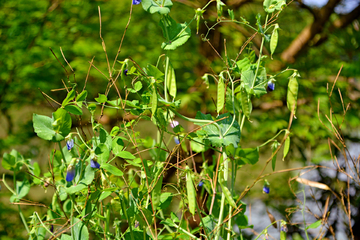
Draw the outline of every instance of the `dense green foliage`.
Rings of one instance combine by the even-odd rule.
[[[218,0],[207,7],[206,12],[166,0],[161,8],[153,0],[143,0],[142,6],[116,1],[6,1],[0,3],[2,54],[0,58],[0,108],[4,125],[1,132],[0,149],[3,155],[2,166],[13,173],[13,194],[9,201],[17,203],[29,193],[30,186],[37,185],[56,189],[57,193],[46,203],[48,210],[31,213],[31,220],[27,219],[32,237],[39,239],[54,226],[56,235],[73,226],[61,239],[90,235],[99,237],[134,239],[162,238],[167,239],[185,239],[199,237],[231,239],[242,232],[233,232],[231,223],[240,228],[252,228],[245,215],[246,203],[240,201],[258,181],[273,189],[270,195],[278,200],[295,197],[280,184],[273,184],[290,176],[274,177],[270,183],[261,175],[243,172],[242,179],[251,176],[251,181],[238,188],[235,184],[236,172],[266,163],[258,160],[262,152],[274,170],[278,168],[276,158],[270,158],[281,148],[278,160],[286,157],[315,163],[330,158],[328,137],[336,140],[325,127],[332,128],[322,114],[320,123],[317,115],[318,99],[321,113],[332,113],[338,122],[346,121],[346,128],[341,128],[344,138],[357,139],[359,120],[357,86],[360,33],[354,24],[331,35],[324,44],[310,48],[292,64],[281,62],[279,55],[310,20],[307,12],[292,4],[281,12],[279,19],[274,15],[284,8],[282,1],[263,1],[245,5],[233,12]],[[210,60],[201,55],[205,37],[212,41],[213,32],[221,34],[221,40],[226,39],[215,51],[221,56]],[[343,94],[344,104],[352,103],[346,117],[342,115],[343,105],[337,90],[329,97],[329,88],[341,66],[344,66],[336,85]],[[47,111],[34,110],[34,116],[19,120],[15,112],[33,106],[47,107]],[[142,127],[135,127],[145,121],[157,131],[157,135],[144,136]],[[200,159],[184,165],[175,164],[174,159],[187,161],[193,152],[199,152]],[[177,168],[176,181],[170,181],[164,174],[170,167]],[[30,143],[32,147],[22,155],[11,148]],[[240,208],[232,222],[222,222],[235,208]],[[203,199],[205,193],[210,194],[204,210],[196,198]],[[168,129],[174,118],[184,120],[176,128]],[[297,232],[319,227],[321,221],[316,221]],[[173,201],[181,203],[179,209],[189,209],[186,213],[170,207]],[[253,43],[245,43],[249,37],[246,33],[258,33]],[[269,80],[276,85],[272,92],[266,90]],[[286,206],[280,204],[275,207],[284,214]],[[75,143],[70,152],[66,145],[72,139]],[[198,216],[197,225],[193,225],[190,215]],[[296,108],[296,119],[290,118],[290,112]],[[35,132],[43,141],[34,143]],[[34,159],[47,158],[40,166]],[[99,9],[101,9],[101,32],[99,33]],[[11,234],[15,239],[16,233],[5,230],[2,234]],[[180,144],[174,146],[172,142],[173,135]],[[277,204],[266,198],[265,202],[272,206]],[[59,224],[65,224],[67,219],[71,222],[62,229]],[[65,62],[59,46],[72,68]],[[275,11],[270,7],[273,2],[277,3]],[[106,46],[106,57],[102,43],[102,37]],[[205,157],[205,153],[210,151],[213,156]],[[245,46],[240,58],[237,53]],[[286,226],[285,218],[278,223]],[[121,51],[115,60],[121,42]],[[12,181],[3,177],[4,183]],[[116,86],[110,83],[116,78]],[[165,190],[174,187],[175,192]],[[143,156],[139,150],[146,150]]]

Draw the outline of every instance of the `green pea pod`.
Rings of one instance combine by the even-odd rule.
[[[220,79],[218,83],[217,94],[217,113],[220,114],[220,112],[223,108],[225,100],[225,88],[224,79],[220,74]]]
[[[167,83],[167,87],[169,91],[169,93],[174,99],[176,96],[177,91],[176,82],[176,78],[174,69],[170,63],[168,67],[167,78],[168,76]]]
[[[287,99],[287,106],[289,110],[295,114],[297,106],[298,88],[298,83],[297,78],[299,75],[296,70],[291,76],[288,84]]]
[[[284,145],[283,160],[284,160],[287,155],[289,151],[290,145],[290,137],[289,135],[285,141]]]
[[[278,42],[278,33],[279,25],[277,24],[275,24],[272,34],[271,38],[270,43],[271,59],[272,57],[272,56],[276,49]]]
[[[248,93],[246,92],[245,88],[242,87],[240,93],[240,103],[241,101],[242,110],[245,115],[249,120],[252,109],[252,102],[250,101],[250,97]]]
[[[157,95],[156,88],[155,85],[153,89],[152,100],[152,106],[151,111],[152,109],[152,115],[155,115],[157,108]]]
[[[191,172],[189,169],[186,174],[186,183],[187,193],[189,208],[190,213],[193,215],[195,214],[196,202],[196,193],[195,189],[191,176]]]
[[[221,183],[220,184],[220,185],[224,194],[225,194],[225,197],[230,205],[234,208],[236,209],[237,207],[235,201],[233,199],[231,194],[229,190],[226,186]]]
[[[280,144],[280,143],[275,140],[275,141],[272,145],[272,154],[274,154],[274,153]],[[275,171],[275,167],[276,163],[277,154],[275,154],[272,159],[272,167],[273,171]]]
[[[159,205],[160,201],[161,192],[162,186],[163,176],[161,176],[158,180],[154,188],[153,187],[152,196],[152,201],[154,209],[156,210]]]

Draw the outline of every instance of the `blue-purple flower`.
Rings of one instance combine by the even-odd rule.
[[[176,136],[175,135],[174,140],[176,144],[180,144],[180,141],[178,137]]]
[[[275,89],[275,83],[270,80],[267,85],[267,91],[270,92],[274,91]]]
[[[74,146],[74,139],[70,139],[70,140],[66,142],[66,145],[69,152]]]
[[[287,232],[288,230],[286,224],[282,224],[281,227],[281,231],[283,232]]]
[[[270,190],[270,184],[266,179],[263,186],[263,193],[269,194]]]
[[[133,5],[137,5],[141,3],[141,0],[133,0]]]
[[[75,166],[72,164],[70,164],[67,169],[66,180],[67,182],[71,182],[74,179],[75,175]]]
[[[128,70],[129,69],[125,69],[124,71],[124,75],[127,76]]]
[[[90,166],[93,168],[98,168],[99,169],[100,168],[100,164],[95,160],[91,159],[90,162]]]
[[[269,186],[265,186],[264,184],[263,191],[264,193],[269,194],[270,190]]]
[[[200,181],[198,185],[200,187],[202,187],[204,183],[203,181]]]

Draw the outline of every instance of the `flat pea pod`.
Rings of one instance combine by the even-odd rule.
[[[297,106],[298,88],[298,83],[297,78],[299,75],[297,71],[295,71],[291,76],[288,84],[287,97],[287,106],[290,111],[294,113],[295,116]]]
[[[284,162],[284,160],[287,155],[289,151],[290,145],[290,136],[288,136],[285,141],[284,145],[283,160]]]
[[[220,185],[224,194],[226,199],[231,206],[236,209],[237,207],[235,202],[232,197],[230,190],[224,185],[221,182]]]
[[[153,117],[155,115],[157,108],[157,93],[156,88],[154,85],[152,96],[152,106],[151,108]]]
[[[244,87],[242,87],[240,93],[240,99],[242,110],[245,115],[249,120],[252,109],[252,102],[250,101],[250,97],[248,93],[246,91]]]
[[[176,80],[175,72],[173,67],[170,62],[168,67],[167,78],[167,87],[169,91],[170,97],[171,95],[174,99],[175,98],[177,93]]]
[[[274,153],[280,144],[280,143],[275,140],[276,141],[272,144],[271,148],[272,146],[272,154],[274,154]],[[276,162],[277,154],[275,154],[272,159],[272,168],[274,172],[275,170]]]
[[[270,43],[271,59],[274,52],[275,52],[278,42],[278,32],[279,26],[280,25],[276,24],[275,23],[273,31],[271,36]]]
[[[189,169],[186,174],[186,180],[187,196],[188,200],[189,208],[190,213],[193,215],[195,214],[196,202],[196,193],[195,189],[191,176],[191,172]]]
[[[217,113],[219,114],[220,112],[223,108],[225,101],[225,88],[224,79],[222,75],[220,75],[220,79],[218,83],[217,94]]]

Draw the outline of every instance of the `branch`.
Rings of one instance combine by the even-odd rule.
[[[327,4],[320,9],[315,16],[313,23],[304,28],[301,33],[297,36],[286,50],[281,54],[281,58],[286,62],[294,62],[296,57],[303,49],[307,47],[309,42],[313,39],[315,35],[322,32],[326,22],[330,19],[330,15],[333,13],[336,6],[341,0],[329,0]]]

